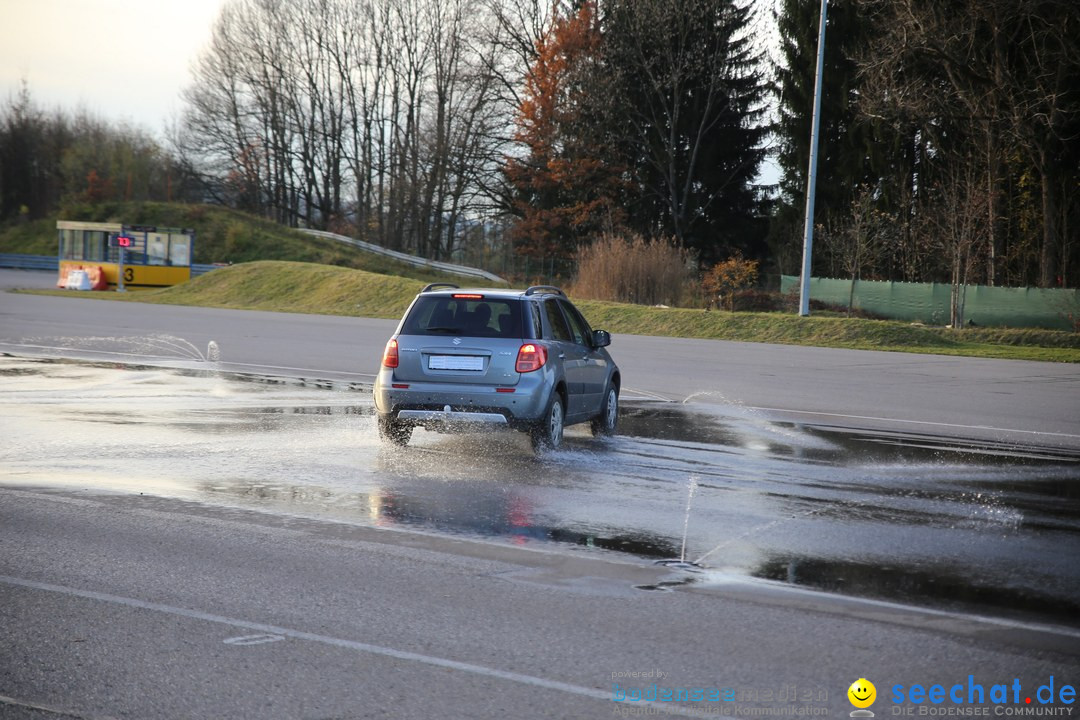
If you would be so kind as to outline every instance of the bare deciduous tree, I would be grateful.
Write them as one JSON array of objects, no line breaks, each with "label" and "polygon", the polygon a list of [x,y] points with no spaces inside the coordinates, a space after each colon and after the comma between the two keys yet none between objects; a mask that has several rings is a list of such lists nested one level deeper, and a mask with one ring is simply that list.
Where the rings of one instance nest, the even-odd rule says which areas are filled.
[{"label": "bare deciduous tree", "polygon": [[188,104],[179,145],[213,182],[221,199],[287,223],[340,229],[352,225],[356,234],[389,246],[439,258],[454,253],[464,232],[463,216],[480,216],[485,196],[479,186],[501,158],[491,149],[498,141],[492,118],[498,114],[490,44],[484,42],[488,26],[479,0],[318,0],[232,0],[223,7],[209,45],[194,67],[194,83],[185,93]]},{"label": "bare deciduous tree", "polygon": [[[1069,167],[1067,149],[1080,140],[1080,91],[1075,79],[1080,76],[1080,13],[1072,0],[964,0],[960,5],[932,0],[862,0],[880,34],[861,60],[864,106],[868,114],[895,123],[914,124],[931,150],[962,155],[981,167],[981,181],[985,187],[988,232],[993,236],[989,248],[988,280],[993,284],[1002,274],[1002,259],[1009,254],[1005,242],[1004,180],[1011,147],[1017,147],[1039,178],[1041,225],[1038,282],[1045,288],[1056,284],[1067,256],[1068,241],[1063,221],[1077,201],[1063,189],[1077,177],[1075,167]],[[922,187],[927,187],[927,176],[923,172]]]},{"label": "bare deciduous tree", "polygon": [[856,285],[863,271],[876,265],[887,247],[887,239],[893,220],[876,209],[874,189],[864,185],[858,188],[851,203],[850,212],[840,220],[840,227],[824,233],[825,244],[829,252],[836,260],[850,280],[849,298],[847,310],[849,317],[853,308]]},{"label": "bare deciduous tree", "polygon": [[932,205],[921,214],[925,229],[948,264],[951,285],[950,302],[950,322],[953,328],[963,328],[966,291],[976,268],[986,258],[989,241],[987,208],[989,201],[989,194],[979,171],[970,165],[954,167],[944,180],[937,183],[927,195]]}]

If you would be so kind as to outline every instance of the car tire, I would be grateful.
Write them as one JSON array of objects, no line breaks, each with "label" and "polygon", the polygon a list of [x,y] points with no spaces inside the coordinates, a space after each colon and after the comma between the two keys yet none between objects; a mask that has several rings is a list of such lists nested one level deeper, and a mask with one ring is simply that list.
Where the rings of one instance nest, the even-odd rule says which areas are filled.
[{"label": "car tire", "polygon": [[378,428],[380,439],[388,443],[401,447],[405,447],[409,442],[413,429],[411,425],[405,424],[394,420],[393,418],[380,416],[378,419]]},{"label": "car tire", "polygon": [[541,421],[534,426],[530,433],[530,437],[534,451],[540,451],[556,449],[561,445],[563,437],[565,414],[562,397],[556,392],[552,397]]},{"label": "car tire", "polygon": [[590,422],[592,431],[595,436],[609,436],[615,434],[618,420],[618,391],[616,385],[608,385],[599,415]]}]

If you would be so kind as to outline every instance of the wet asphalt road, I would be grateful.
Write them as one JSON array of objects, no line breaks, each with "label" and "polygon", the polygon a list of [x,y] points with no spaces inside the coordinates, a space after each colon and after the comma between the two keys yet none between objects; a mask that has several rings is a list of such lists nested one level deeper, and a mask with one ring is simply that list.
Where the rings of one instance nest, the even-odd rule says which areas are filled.
[{"label": "wet asphalt road", "polygon": [[[763,692],[815,687],[813,706],[839,716],[851,709],[842,693],[860,675],[879,684],[952,682],[973,673],[988,684],[1020,678],[1025,688],[1080,679],[1078,616],[1077,372],[1070,367],[822,350],[815,371],[803,349],[619,337],[616,348],[630,388],[621,437],[603,442],[575,432],[566,451],[536,460],[514,435],[477,442],[423,434],[407,454],[385,452],[376,441],[364,382],[392,322],[210,311],[0,295],[0,340],[20,354],[80,357],[91,363],[8,358],[0,366],[1,434],[0,462],[0,717],[467,717],[605,717],[613,715],[612,672],[659,670],[671,686],[734,687],[730,709],[781,707]],[[652,562],[681,555],[685,521],[687,559],[700,559],[706,573],[675,572]],[[964,409],[929,410],[976,388],[987,390]],[[224,364],[196,360],[210,339],[221,345]],[[908,400],[888,414],[869,396]],[[719,372],[747,381],[711,384]],[[845,375],[859,392],[837,391]]]},{"label": "wet asphalt road", "polygon": [[[841,716],[850,709],[842,693],[855,677],[870,677],[883,688],[896,683],[957,683],[971,674],[987,685],[1019,679],[1028,694],[1053,676],[1061,683],[1080,675],[1073,638],[882,607],[837,604],[798,596],[732,589],[635,592],[632,585],[657,581],[658,573],[648,566],[435,538],[129,495],[89,497],[64,492],[0,490],[4,518],[0,584],[0,717],[13,718],[61,717],[166,718],[597,718],[614,716],[613,685],[732,688],[731,710],[796,706]],[[773,702],[792,688],[812,693],[810,702]],[[662,678],[625,679],[614,674],[657,672]]]},{"label": "wet asphalt road", "polygon": [[[1080,448],[1080,370],[1075,365],[744,343],[618,335],[611,351],[622,369],[629,395],[760,409],[771,417],[852,427],[885,428],[956,437]],[[4,293],[0,295],[0,351],[83,356],[93,358],[156,356],[175,359],[204,351],[211,340],[219,344],[225,368],[271,374],[370,380],[379,362],[386,339],[396,325],[395,321],[73,300]],[[51,283],[51,274],[0,270],[0,288]],[[156,334],[182,338],[194,346],[191,352],[148,344],[145,339]]]}]

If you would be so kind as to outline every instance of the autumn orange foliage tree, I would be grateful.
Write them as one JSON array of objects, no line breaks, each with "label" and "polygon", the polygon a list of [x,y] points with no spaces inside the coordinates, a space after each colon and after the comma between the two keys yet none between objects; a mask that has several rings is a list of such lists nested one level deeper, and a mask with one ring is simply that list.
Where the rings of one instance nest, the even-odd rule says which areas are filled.
[{"label": "autumn orange foliage tree", "polygon": [[96,169],[91,169],[88,173],[86,179],[86,189],[84,195],[86,201],[92,203],[102,202],[112,198],[114,194],[112,179],[105,177],[101,177],[98,173]]},{"label": "autumn orange foliage tree", "polygon": [[513,233],[518,252],[526,256],[571,258],[582,239],[621,227],[624,216],[618,198],[622,181],[620,169],[611,161],[601,139],[589,137],[584,120],[590,111],[589,104],[594,95],[601,40],[594,1],[584,2],[574,14],[556,18],[548,32],[537,42],[537,57],[526,79],[524,96],[517,114],[515,139],[526,147],[524,156],[508,159],[505,171],[513,194],[512,207],[518,219]]},{"label": "autumn orange foliage tree", "polygon": [[714,298],[727,306],[728,310],[734,312],[735,292],[748,288],[757,282],[758,272],[758,260],[745,260],[739,252],[727,260],[716,264],[705,274],[702,283],[703,289],[710,301]]}]

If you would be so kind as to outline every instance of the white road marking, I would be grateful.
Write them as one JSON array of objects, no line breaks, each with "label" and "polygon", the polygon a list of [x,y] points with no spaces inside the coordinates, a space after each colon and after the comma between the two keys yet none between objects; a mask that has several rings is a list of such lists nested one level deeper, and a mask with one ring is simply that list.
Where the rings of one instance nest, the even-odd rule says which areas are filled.
[{"label": "white road marking", "polygon": [[[101,350],[89,348],[79,348],[18,343],[9,343],[0,341],[0,347],[56,351],[63,357],[69,357],[73,353],[128,357],[137,358],[147,363],[154,361],[197,363],[210,363],[209,361],[194,357],[171,356],[126,352],[115,350]],[[214,367],[219,369],[230,368],[251,368],[294,371],[307,375],[316,374],[320,372],[374,379],[377,374],[346,371],[330,370],[250,363],[230,362],[226,361],[213,363]],[[309,379],[325,379],[320,376],[316,376]]]},{"label": "white road marking", "polygon": [[79,714],[59,709],[46,705],[18,700],[4,695],[0,695],[0,705],[7,705],[47,713],[58,716],[65,717],[77,718],[81,720],[85,716]]},{"label": "white road marking", "polygon": [[252,635],[233,637],[225,639],[223,643],[232,645],[245,646],[264,644],[285,640],[285,636],[268,634],[258,634]]},{"label": "white road marking", "polygon": [[141,353],[134,353],[111,350],[98,350],[87,348],[42,345],[23,343],[16,343],[0,341],[1,346],[15,348],[25,348],[37,350],[51,350],[61,352],[61,357],[68,357],[62,353],[88,353],[100,355],[115,355],[141,358],[149,360],[153,359],[197,362],[201,360],[192,356],[186,357],[174,356],[149,355]]},{"label": "white road marking", "polygon": [[[1080,435],[1076,434],[1027,430],[981,425],[973,425],[893,418],[888,418],[816,411],[810,411],[781,408],[746,405],[738,404],[739,408],[758,411],[840,418],[852,420],[860,420],[911,424],[960,429],[980,430],[1004,433],[1012,433],[1080,439]],[[641,397],[669,402],[676,402],[670,398],[654,392],[626,387],[623,392],[630,393],[637,397]]]},{"label": "white road marking", "polygon": [[[377,374],[334,370],[321,370],[305,368],[247,363],[240,363],[220,362],[218,366],[226,366],[294,371],[307,374],[320,372],[331,373],[335,375],[348,375],[374,379]],[[329,379],[317,375],[307,379],[317,380],[320,379]]]},{"label": "white road marking", "polygon": [[667,402],[674,402],[670,398],[661,394],[643,390],[627,387],[623,387],[620,394],[629,393],[635,396],[639,397]]},{"label": "white road marking", "polygon": [[[382,646],[249,621],[157,603],[8,576],[0,574],[0,583],[87,599],[251,630],[260,633],[310,641],[371,654],[494,678],[582,697],[611,702],[615,708],[611,692],[499,669]],[[636,707],[649,707],[660,713],[690,717],[705,717],[706,713],[694,709],[670,705],[660,702],[641,701],[632,705]]]},{"label": "white road marking", "polygon": [[1080,435],[1075,434],[1003,428],[981,425],[972,425],[892,418],[823,412],[794,410],[788,409],[753,406],[741,406],[747,409],[774,412],[851,419],[910,424],[963,429],[986,430],[1005,433],[1017,433],[1033,435],[1062,437],[1074,439],[1080,439]]},{"label": "white road marking", "polygon": [[[856,608],[879,608],[906,614],[914,612],[930,618],[940,618],[946,621],[969,621],[978,625],[982,624],[1054,636],[1080,638],[1080,631],[1072,628],[983,615],[961,613],[882,600],[852,596],[840,596],[813,588],[796,586],[780,581],[749,577],[723,571],[706,570],[704,588],[742,587],[788,595],[796,595],[823,601],[837,603],[839,607],[849,606]],[[858,615],[863,620],[866,616]]]}]

